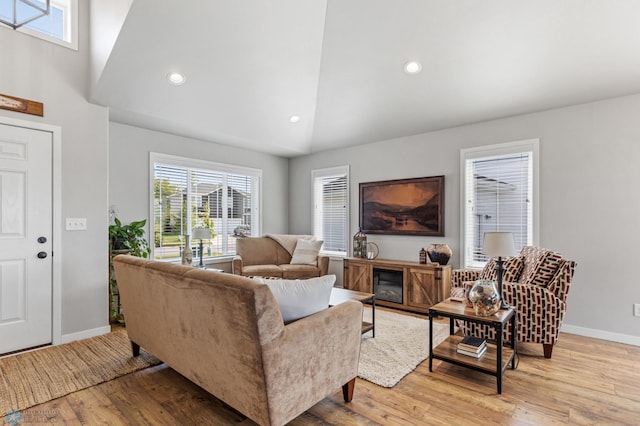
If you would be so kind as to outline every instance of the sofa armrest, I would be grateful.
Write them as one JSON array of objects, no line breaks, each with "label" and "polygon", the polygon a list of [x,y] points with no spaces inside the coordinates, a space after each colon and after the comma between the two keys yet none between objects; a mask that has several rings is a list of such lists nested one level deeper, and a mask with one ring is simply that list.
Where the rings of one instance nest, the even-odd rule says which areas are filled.
[{"label": "sofa armrest", "polygon": [[239,255],[235,255],[232,261],[232,273],[238,275],[242,275],[243,263],[242,257]]},{"label": "sofa armrest", "polygon": [[320,271],[320,276],[323,276],[328,274],[328,270],[329,264],[330,259],[329,256],[325,256],[319,255],[317,259],[317,264]]},{"label": "sofa armrest", "polygon": [[283,333],[263,345],[263,364],[270,407],[278,407],[270,413],[272,424],[284,424],[321,400],[357,376],[361,337],[362,303],[354,301],[348,301],[286,325]]},{"label": "sofa armrest", "polygon": [[474,281],[478,280],[481,272],[481,270],[465,269],[458,269],[452,271],[452,287],[464,287],[464,281]]}]

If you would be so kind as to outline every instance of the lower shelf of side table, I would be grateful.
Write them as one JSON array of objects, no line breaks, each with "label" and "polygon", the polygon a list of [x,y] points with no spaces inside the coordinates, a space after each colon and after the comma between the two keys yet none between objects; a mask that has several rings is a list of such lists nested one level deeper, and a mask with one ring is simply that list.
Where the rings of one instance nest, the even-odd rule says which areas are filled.
[{"label": "lower shelf of side table", "polygon": [[[457,344],[462,340],[462,336],[452,335],[433,349],[433,358],[442,360],[472,368],[493,375],[497,374],[497,350],[496,345],[487,342],[487,349],[481,358],[477,358],[457,353]],[[503,346],[502,353],[502,371],[504,372],[513,358],[515,353],[511,348]]]},{"label": "lower shelf of side table", "polygon": [[361,334],[365,334],[366,332],[371,331],[374,327],[374,325],[372,323],[363,321],[362,323],[361,330]]}]

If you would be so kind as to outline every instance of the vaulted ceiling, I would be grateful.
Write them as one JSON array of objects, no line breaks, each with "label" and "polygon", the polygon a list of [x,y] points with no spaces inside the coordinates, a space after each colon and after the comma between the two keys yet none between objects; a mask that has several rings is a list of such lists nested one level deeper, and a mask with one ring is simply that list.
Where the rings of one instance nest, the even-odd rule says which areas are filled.
[{"label": "vaulted ceiling", "polygon": [[[92,93],[92,101],[110,107],[110,120],[288,157],[422,133],[492,119],[640,92],[640,0],[261,0],[127,0],[131,4],[113,46],[97,73]],[[185,85],[171,86],[165,77],[173,70],[186,75]],[[422,72],[408,76],[402,69],[407,61],[420,61]],[[292,114],[301,117],[297,123],[288,122]]]}]

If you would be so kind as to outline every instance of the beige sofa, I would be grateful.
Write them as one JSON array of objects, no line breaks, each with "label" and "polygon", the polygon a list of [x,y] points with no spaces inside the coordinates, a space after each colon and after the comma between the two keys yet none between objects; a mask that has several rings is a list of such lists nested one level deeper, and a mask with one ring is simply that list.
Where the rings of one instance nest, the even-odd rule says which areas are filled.
[{"label": "beige sofa", "polygon": [[237,275],[250,276],[277,277],[289,279],[302,279],[328,275],[329,257],[318,255],[316,265],[300,264],[290,264],[295,250],[297,238],[309,238],[309,236],[285,235],[270,236],[238,238],[236,244],[236,255],[233,260],[232,267],[233,273]]},{"label": "beige sofa", "polygon": [[342,386],[345,400],[351,401],[359,359],[362,304],[358,302],[343,303],[285,325],[276,301],[268,286],[245,277],[120,255],[113,261],[129,336],[135,357],[141,347],[153,354],[178,372],[260,425],[284,425]]}]

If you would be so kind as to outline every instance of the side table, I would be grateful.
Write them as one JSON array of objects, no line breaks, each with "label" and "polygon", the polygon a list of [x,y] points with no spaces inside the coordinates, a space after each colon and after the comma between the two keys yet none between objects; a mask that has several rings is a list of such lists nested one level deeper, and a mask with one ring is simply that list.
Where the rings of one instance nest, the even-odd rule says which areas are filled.
[{"label": "side table", "polygon": [[[497,380],[497,388],[498,394],[502,394],[502,376],[507,367],[511,362],[511,369],[515,369],[515,359],[517,335],[517,317],[515,308],[511,307],[505,310],[501,310],[493,316],[485,317],[476,315],[474,310],[463,303],[448,299],[433,306],[429,310],[429,325],[430,329],[429,344],[429,371],[432,372],[433,359],[438,359],[495,376]],[[454,335],[454,326],[455,320],[484,324],[494,328],[496,335],[496,342],[487,341],[487,349],[483,357],[477,358],[457,353],[457,345],[463,337]],[[433,346],[433,319],[439,315],[450,319],[450,336],[435,348]],[[509,347],[503,347],[503,335],[504,327],[510,321],[511,329]]]},{"label": "side table", "polygon": [[361,335],[372,330],[372,337],[375,338],[375,313],[376,299],[375,294],[362,292],[334,287],[331,293],[329,305],[332,306],[342,303],[348,300],[355,300],[364,303],[371,303],[372,311],[372,321],[371,323],[363,321]]}]

